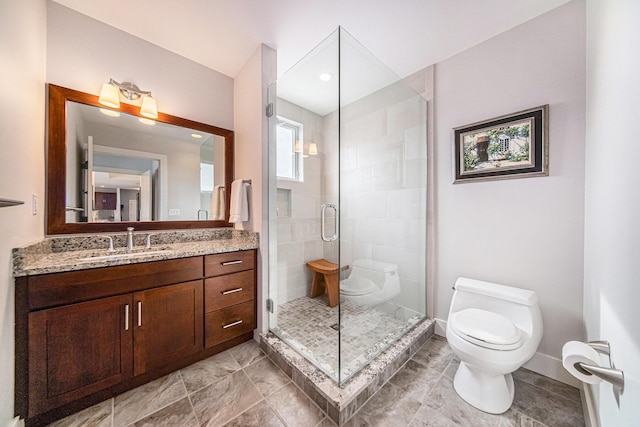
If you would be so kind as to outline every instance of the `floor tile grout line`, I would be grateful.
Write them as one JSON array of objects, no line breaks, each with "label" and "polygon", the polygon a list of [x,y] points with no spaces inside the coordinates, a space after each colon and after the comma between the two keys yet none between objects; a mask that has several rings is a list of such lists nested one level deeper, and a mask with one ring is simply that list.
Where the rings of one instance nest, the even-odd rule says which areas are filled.
[{"label": "floor tile grout line", "polygon": [[111,400],[111,427],[115,427],[115,397],[113,397],[109,400]]},{"label": "floor tile grout line", "polygon": [[581,403],[581,401],[579,400],[575,400],[571,398],[569,398],[546,388],[524,380],[516,377],[514,375],[513,379],[519,381],[537,388],[546,392],[554,395],[566,400],[568,400],[575,403]]},{"label": "floor tile grout line", "polygon": [[[442,379],[444,377],[446,377],[445,373],[452,362],[453,358],[442,371],[439,376],[433,387],[429,391],[420,402],[420,406],[416,412],[413,415],[409,421],[408,426],[412,423],[417,415],[429,399],[430,395],[434,392],[435,389]],[[420,364],[424,367],[426,365]],[[413,362],[420,363],[415,361]],[[429,369],[429,367],[426,368]]]},{"label": "floor tile grout line", "polygon": [[[185,391],[185,396],[178,398],[150,413],[148,413],[136,419],[132,422],[126,425],[128,427],[143,419],[152,415],[176,403],[182,399],[188,396],[188,391],[186,391],[186,387],[182,379],[180,370],[178,370],[173,373],[178,373],[178,375]],[[114,399],[114,427],[118,427],[115,424],[115,396]],[[172,375],[171,373],[166,376]],[[146,383],[149,384],[151,383]]]},{"label": "floor tile grout line", "polygon": [[203,425],[202,424],[193,404],[192,399],[191,401],[191,396],[186,388],[186,383],[182,374],[182,370],[179,370],[180,377],[182,381],[187,395],[186,397],[188,401],[194,416],[199,427],[200,426]]},{"label": "floor tile grout line", "polygon": [[244,414],[262,402],[266,402],[266,400],[263,396],[262,398],[254,403],[244,410],[239,413],[235,416],[227,420],[226,421],[222,426],[224,426],[243,415]]}]

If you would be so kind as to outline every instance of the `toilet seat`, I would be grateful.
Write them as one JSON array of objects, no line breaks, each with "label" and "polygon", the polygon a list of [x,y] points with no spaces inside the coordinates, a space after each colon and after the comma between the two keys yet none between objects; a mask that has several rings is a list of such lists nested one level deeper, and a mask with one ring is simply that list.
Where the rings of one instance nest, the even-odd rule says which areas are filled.
[{"label": "toilet seat", "polygon": [[475,308],[467,308],[451,314],[449,321],[452,330],[459,336],[467,341],[482,347],[498,350],[511,350],[519,348],[522,344],[523,339],[521,330],[509,319],[499,314],[484,310]]},{"label": "toilet seat", "polygon": [[370,279],[362,277],[355,278],[351,277],[340,282],[340,293],[344,295],[353,296],[359,296],[368,294],[373,292],[379,289],[377,285]]}]

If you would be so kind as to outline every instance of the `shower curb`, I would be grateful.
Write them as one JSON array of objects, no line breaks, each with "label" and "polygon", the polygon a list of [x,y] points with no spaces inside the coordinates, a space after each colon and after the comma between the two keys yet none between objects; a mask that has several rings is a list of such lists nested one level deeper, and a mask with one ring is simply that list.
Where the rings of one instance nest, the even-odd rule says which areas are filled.
[{"label": "shower curb", "polygon": [[285,372],[300,389],[334,422],[340,427],[350,418],[407,362],[434,333],[435,327],[435,321],[431,319],[423,319],[397,341],[373,360],[364,368],[340,386],[303,356],[271,332],[261,335],[260,347],[277,366]]}]

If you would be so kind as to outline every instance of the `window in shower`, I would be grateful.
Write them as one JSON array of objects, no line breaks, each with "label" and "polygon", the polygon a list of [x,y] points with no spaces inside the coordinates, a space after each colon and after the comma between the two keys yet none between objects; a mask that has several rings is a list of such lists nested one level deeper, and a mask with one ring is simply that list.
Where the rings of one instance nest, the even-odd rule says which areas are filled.
[{"label": "window in shower", "polygon": [[279,116],[277,127],[277,174],[278,178],[290,179],[297,181],[303,181],[303,152],[304,146],[303,139],[303,128],[302,124],[280,117]]}]

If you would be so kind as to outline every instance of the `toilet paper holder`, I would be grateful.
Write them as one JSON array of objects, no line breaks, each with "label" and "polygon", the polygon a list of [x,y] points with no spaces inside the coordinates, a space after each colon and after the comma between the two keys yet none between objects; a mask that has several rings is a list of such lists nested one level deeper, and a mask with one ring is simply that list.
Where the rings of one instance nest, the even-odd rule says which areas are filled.
[{"label": "toilet paper holder", "polygon": [[580,362],[575,364],[574,366],[577,370],[586,375],[594,375],[610,383],[622,393],[624,389],[624,374],[622,370],[614,368],[611,357],[610,345],[608,341],[592,341],[585,343],[588,345],[599,353],[607,355],[609,358],[609,367],[595,366]]}]

